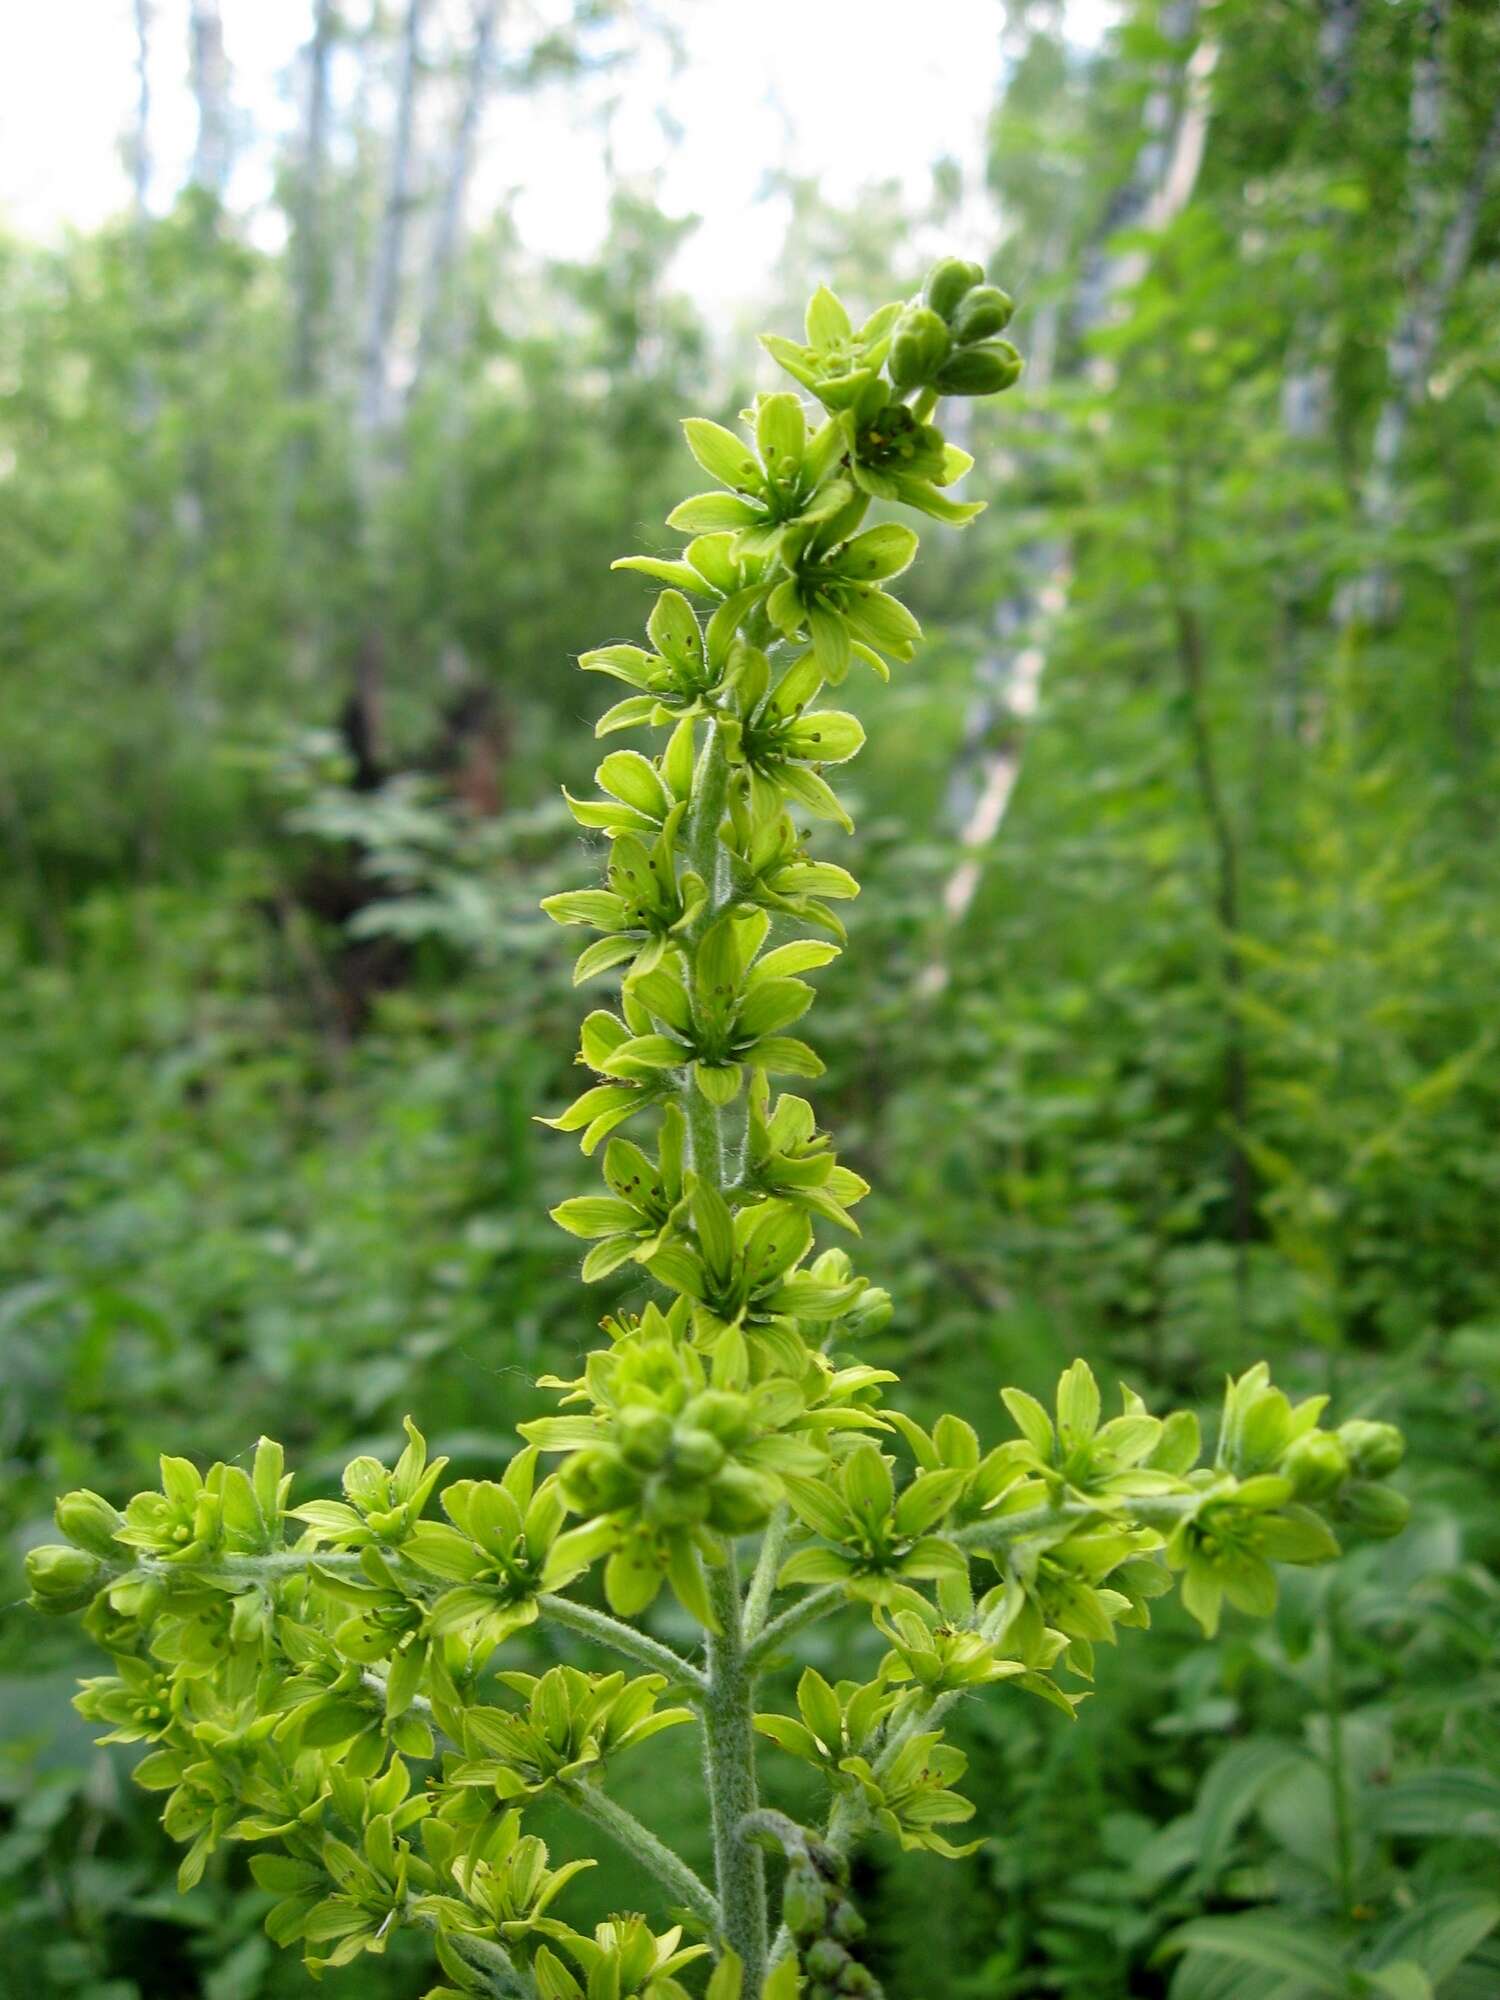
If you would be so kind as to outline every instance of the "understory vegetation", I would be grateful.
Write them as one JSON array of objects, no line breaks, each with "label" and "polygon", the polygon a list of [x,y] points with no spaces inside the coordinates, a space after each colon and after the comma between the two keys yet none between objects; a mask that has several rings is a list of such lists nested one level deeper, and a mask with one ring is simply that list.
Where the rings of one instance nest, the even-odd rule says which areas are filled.
[{"label": "understory vegetation", "polygon": [[[810,1994],[883,1990],[892,2000],[1487,2000],[1500,1987],[1500,973],[1495,836],[1500,45],[1489,9],[1432,0],[1134,3],[1095,53],[1074,47],[1053,8],[996,8],[1005,75],[981,188],[936,175],[919,215],[881,169],[854,213],[785,186],[789,236],[755,321],[800,338],[759,352],[674,287],[687,224],[619,185],[597,260],[565,265],[524,250],[503,214],[453,235],[445,219],[474,76],[501,99],[634,60],[594,8],[545,45],[475,42],[442,57],[422,7],[317,7],[305,127],[284,164],[285,250],[261,248],[225,198],[225,175],[201,142],[191,186],[57,248],[0,239],[0,1951],[17,1991],[79,2000],[286,2000],[312,1990],[297,1925],[314,1905],[297,1840],[270,1849],[151,1791],[100,1641],[131,1657],[128,1617],[150,1630],[152,1672],[250,1699],[233,1686],[259,1607],[306,1634],[277,1743],[303,1743],[414,1922],[325,1932],[370,2000],[488,1990],[725,1996],[760,1956],[760,1871],[785,1911]],[[703,1800],[696,1718],[729,1620],[722,1544],[766,1532],[745,1642],[762,1641],[754,1853]],[[324,1586],[216,1590],[237,1627],[197,1641],[166,1599],[112,1599],[131,1547],[136,1582],[312,1534]],[[1095,1530],[1101,1589],[1036,1547],[1023,1611],[994,1521],[1032,1508],[1138,1509]],[[1302,1507],[1234,1575],[1184,1538],[1214,1472],[1252,1512]],[[535,1573],[498,1614],[485,1550],[516,1511],[538,1537]],[[197,1547],[200,1500],[179,1460],[228,1466],[230,1541]],[[423,1790],[466,1706],[507,1718],[462,1743],[493,1770]],[[652,1100],[583,1155],[537,1120],[591,1090],[586,1122]],[[644,1633],[610,1721],[601,1618]],[[664,841],[674,887],[642,917],[624,870]],[[411,1417],[447,1463],[418,1530]],[[1016,298],[1014,320],[971,267],[925,272],[960,235]],[[438,1879],[477,1841],[485,1907]],[[404,163],[403,93],[425,90],[427,145]],[[581,1763],[531,1756],[565,1707]],[[315,121],[320,60],[390,86],[329,87]],[[94,1637],[23,1602],[84,1603]],[[408,289],[382,305],[391,230]]]}]

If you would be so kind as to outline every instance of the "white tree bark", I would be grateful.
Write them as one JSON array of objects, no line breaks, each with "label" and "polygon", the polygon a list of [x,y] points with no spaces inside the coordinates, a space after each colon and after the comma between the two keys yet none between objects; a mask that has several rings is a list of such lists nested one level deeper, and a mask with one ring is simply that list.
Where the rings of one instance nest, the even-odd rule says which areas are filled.
[{"label": "white tree bark", "polygon": [[135,124],[127,148],[133,199],[133,211],[138,225],[146,218],[152,166],[150,143],[151,106],[150,71],[150,43],[151,21],[150,0],[135,0],[134,17],[136,40],[135,60],[137,84]]},{"label": "white tree bark", "polygon": [[386,428],[390,402],[390,350],[397,317],[404,250],[412,202],[415,109],[419,82],[421,38],[427,0],[408,0],[400,46],[396,113],[390,156],[386,196],[371,274],[362,369],[360,417],[367,457]]},{"label": "white tree bark", "polygon": [[189,20],[190,78],[197,109],[198,124],[191,170],[191,181],[222,201],[227,188],[233,153],[229,71],[219,0],[191,0]]},{"label": "white tree bark", "polygon": [[335,26],[333,0],[314,0],[313,27],[307,50],[306,105],[296,201],[293,252],[294,292],[293,387],[303,397],[314,392],[319,382],[319,352],[327,278],[327,246],[324,225],[324,186],[328,132],[330,63]]},{"label": "white tree bark", "polygon": [[[1426,397],[1430,375],[1450,307],[1468,269],[1484,199],[1500,164],[1500,93],[1496,94],[1488,124],[1454,208],[1443,223],[1445,174],[1437,169],[1447,108],[1442,42],[1446,7],[1434,3],[1424,9],[1424,35],[1413,66],[1409,127],[1413,251],[1405,284],[1406,304],[1387,344],[1387,390],[1374,427],[1369,463],[1358,499],[1363,527],[1378,541],[1397,527],[1400,514],[1399,466],[1412,417]],[[1335,624],[1339,630],[1380,621],[1389,611],[1392,593],[1387,565],[1379,560],[1342,586],[1335,599]]]},{"label": "white tree bark", "polygon": [[442,192],[424,279],[418,357],[411,387],[413,395],[441,350],[449,321],[450,287],[462,237],[465,201],[474,163],[485,104],[491,81],[493,51],[501,10],[501,0],[478,0],[475,10],[471,51],[463,83],[461,102],[442,176]]},{"label": "white tree bark", "polygon": [[[1050,631],[1067,608],[1073,569],[1071,546],[1053,541],[1029,551],[1024,582],[996,615],[996,645],[978,669],[979,690],[949,786],[948,811],[963,852],[942,891],[942,909],[949,929],[964,919],[981,882],[986,854],[1000,830],[1019,778],[1029,725],[1038,708],[1050,650]],[[1180,76],[1167,76],[1148,96],[1143,112],[1144,138],[1130,175],[1106,221],[1110,236],[1127,228],[1156,232],[1168,226],[1190,201],[1203,161],[1211,119],[1211,78],[1218,59],[1218,45],[1209,37],[1197,42]],[[1111,256],[1105,248],[1092,259],[1080,282],[1074,329],[1082,335],[1108,323],[1123,295],[1144,276],[1150,252],[1138,248]],[[918,989],[927,996],[944,990],[950,975],[945,953],[940,950],[923,972]],[[1184,40],[1192,31],[1197,7],[1187,0],[1171,10],[1167,31]],[[1054,341],[1044,347],[1048,371],[1029,373],[1030,385],[1045,389]]]}]

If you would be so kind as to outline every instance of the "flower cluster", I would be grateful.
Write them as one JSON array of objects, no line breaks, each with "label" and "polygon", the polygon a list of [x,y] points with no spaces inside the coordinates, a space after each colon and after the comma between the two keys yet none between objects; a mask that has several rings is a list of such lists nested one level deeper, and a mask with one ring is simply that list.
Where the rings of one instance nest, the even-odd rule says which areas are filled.
[{"label": "flower cluster", "polygon": [[[822,1071],[802,1024],[845,932],[831,905],[857,893],[852,876],[808,847],[804,821],[849,826],[835,783],[864,732],[822,694],[861,664],[883,678],[912,659],[921,630],[894,588],[917,552],[911,528],[868,515],[879,502],[962,526],[979,508],[950,492],[971,463],[937,428],[940,398],[1006,389],[1021,365],[1001,335],[1011,304],[973,265],[948,259],[917,299],[889,304],[858,326],[827,290],[811,302],[804,343],[766,342],[797,388],[759,397],[738,430],[690,419],[687,448],[715,485],[674,510],[682,556],[624,559],[660,587],[641,644],[613,643],[581,661],[631,690],[600,718],[598,734],[664,730],[658,750],[612,749],[572,813],[604,846],[604,884],[548,898],[552,918],[591,931],[575,975],[617,988],[583,1023],[579,1060],[596,1080],[550,1122],[602,1155],[603,1187],[553,1212],[588,1247],[582,1277],[630,1276],[637,1290],[575,1379],[544,1378],[559,1410],[528,1424],[501,1480],[449,1480],[413,1426],[394,1466],[356,1457],[338,1497],[293,1505],[279,1447],[262,1442],[250,1469],[163,1459],[161,1486],[119,1510],[89,1492],[58,1503],[63,1544],[30,1556],[33,1601],[84,1618],[114,1663],[79,1699],[113,1740],[148,1744],[138,1779],[159,1790],[191,1884],[226,1843],[253,1842],[273,1938],[301,1944],[315,1970],[381,1951],[400,1925],[430,1931],[449,1994],[493,1993],[529,2000],[772,2000],[879,1991],[860,1958],[844,1859],[869,1832],[946,1856],[975,1812],[942,1721],[959,1696],[1005,1683],[1072,1713],[1097,1657],[1174,1585],[1207,1632],[1227,1605],[1262,1616],[1274,1605],[1277,1567],[1333,1558],[1337,1532],[1394,1533],[1406,1510],[1384,1481],[1400,1458],[1400,1434],[1377,1421],[1322,1428],[1322,1398],[1293,1405],[1257,1366],[1230,1384],[1212,1459],[1191,1413],[1155,1414],[1128,1389],[1110,1418],[1085,1364],[1066,1370],[1051,1410],[1016,1389],[1002,1392],[1015,1434],[992,1442],[955,1415],[926,1431],[889,1401],[895,1376],[858,1352],[891,1305],[818,1230],[852,1233],[866,1182],[839,1160],[810,1103],[774,1085]],[[608,1794],[615,1765],[664,1729],[702,1730],[714,1871],[707,1882]],[[541,1794],[628,1851],[661,1888],[670,1929],[624,1913],[585,1935],[554,1912],[581,1860],[556,1868],[524,1819]],[[808,1623],[851,1605],[873,1622],[887,1649],[868,1683],[801,1676],[795,1714],[757,1709],[756,1688]],[[758,1807],[756,1736],[813,1768],[831,1794],[827,1824],[815,1836]],[[529,1631],[543,1618],[631,1669],[536,1664]],[[790,1862],[780,1944],[771,1935],[761,1841],[768,1820]],[[692,1649],[672,1649],[643,1623],[665,1588],[702,1632]]]}]

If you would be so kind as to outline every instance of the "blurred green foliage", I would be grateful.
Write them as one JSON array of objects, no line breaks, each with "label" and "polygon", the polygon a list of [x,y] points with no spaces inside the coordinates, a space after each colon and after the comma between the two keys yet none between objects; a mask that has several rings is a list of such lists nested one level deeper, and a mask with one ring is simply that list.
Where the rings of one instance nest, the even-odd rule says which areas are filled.
[{"label": "blurred green foliage", "polygon": [[[1213,1399],[1224,1373],[1265,1351],[1289,1390],[1338,1389],[1341,1412],[1396,1417],[1411,1435],[1412,1532],[1288,1591],[1274,1626],[1123,1654],[1075,1722],[993,1701],[958,1723],[992,1841],[967,1868],[870,1853],[857,1885],[894,1995],[1293,2000],[1321,1994],[1481,2000],[1498,1990],[1500,1285],[1495,838],[1498,170],[1484,180],[1500,54],[1488,8],[1225,0],[1202,15],[1141,0],[1096,56],[1069,49],[1047,8],[996,9],[1011,58],[991,140],[999,256],[1035,385],[1006,400],[1007,495],[920,576],[921,673],[896,678],[857,770],[859,945],[825,980],[823,1107],[876,1191],[861,1210],[867,1266],[898,1302],[869,1359],[897,1358],[918,1414],[958,1407],[982,1427],[1000,1379],[1041,1391],[1075,1350],[1157,1399]],[[566,1087],[574,1008],[561,947],[533,909],[574,837],[553,799],[588,775],[569,654],[637,621],[644,593],[605,563],[682,485],[676,409],[738,403],[750,356],[711,357],[696,313],[664,275],[681,227],[625,192],[596,265],[534,265],[500,224],[468,247],[463,337],[413,400],[373,503],[341,382],[289,383],[295,301],[286,258],[253,249],[194,191],[168,215],[44,249],[0,246],[0,669],[11,696],[0,710],[0,1448],[8,1603],[55,1490],[134,1491],[164,1443],[205,1460],[271,1428],[315,1477],[395,1440],[407,1407],[466,1473],[492,1469],[497,1438],[541,1407],[530,1379],[578,1358],[609,1292],[586,1295],[545,1208],[583,1185],[577,1156],[531,1123]],[[78,1641],[16,1609],[0,1622],[0,1950],[15,1990],[87,2000],[265,2000],[310,1989],[258,1929],[266,1901],[232,1860],[179,1900],[153,1806],[66,1707]],[[1181,119],[1185,55],[1211,35],[1218,53],[1193,197],[1161,229],[1120,232],[1155,93]],[[850,292],[911,284],[922,260],[799,189],[783,278],[794,294],[810,261]],[[1468,202],[1474,229],[1403,434],[1393,506],[1368,504],[1402,316],[1428,293]],[[944,921],[966,757],[1018,756],[1022,777],[960,924]],[[1038,717],[983,697],[1025,644],[1046,655]],[[381,635],[379,744],[349,720],[372,623]],[[635,1801],[673,1827],[670,1739]],[[1105,262],[1140,253],[1106,315],[1084,310]],[[373,2000],[419,1990],[401,1958],[358,1975]],[[605,1867],[580,1902],[629,1903],[637,1888]],[[1412,141],[1425,62],[1439,89],[1433,133]],[[1376,573],[1377,615],[1349,616],[1349,585]]]}]

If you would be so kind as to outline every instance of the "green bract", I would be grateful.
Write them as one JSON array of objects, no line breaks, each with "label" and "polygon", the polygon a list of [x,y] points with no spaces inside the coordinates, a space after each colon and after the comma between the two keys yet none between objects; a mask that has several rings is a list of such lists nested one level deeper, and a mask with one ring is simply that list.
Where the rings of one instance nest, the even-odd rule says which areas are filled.
[{"label": "green bract", "polygon": [[[271,1935],[323,1970],[381,1950],[399,1925],[429,1930],[446,1984],[434,1992],[561,2000],[779,2000],[877,1992],[847,1893],[849,1849],[871,1831],[944,1856],[975,1813],[942,1723],[954,1700],[1010,1683],[1071,1715],[1097,1659],[1180,1575],[1187,1608],[1211,1632],[1225,1603],[1262,1615],[1274,1605],[1277,1567],[1334,1557],[1336,1526],[1394,1533],[1405,1503],[1380,1482],[1400,1461],[1399,1433],[1363,1419],[1326,1432],[1321,1397],[1293,1406],[1257,1366],[1230,1383],[1211,1461],[1191,1413],[1154,1414],[1128,1389],[1111,1416],[1085,1363],[1064,1372],[1051,1410],[1017,1389],[1000,1392],[1016,1434],[990,1440],[952,1414],[926,1431],[887,1400],[895,1375],[860,1358],[858,1342],[890,1318],[890,1302],[819,1229],[852,1233],[866,1182],[840,1162],[811,1102],[774,1084],[822,1073],[805,1021],[844,930],[828,905],[857,893],[849,873],[806,847],[801,821],[850,824],[835,782],[865,740],[860,723],[822,697],[859,660],[882,674],[911,660],[921,632],[897,591],[918,542],[906,523],[868,518],[877,501],[960,525],[978,509],[946,492],[971,464],[937,427],[942,394],[989,394],[1016,379],[1007,298],[974,265],[945,260],[919,300],[888,304],[858,327],[827,290],[809,308],[805,343],[766,342],[797,388],[760,397],[737,431],[691,418],[686,444],[715,485],[674,510],[683,555],[623,559],[660,585],[641,645],[610,644],[580,662],[633,690],[600,720],[600,734],[656,728],[665,739],[607,753],[573,815],[604,847],[604,882],[547,898],[553,919],[594,931],[576,977],[611,976],[619,995],[583,1020],[578,1059],[598,1080],[549,1122],[602,1153],[602,1185],[553,1211],[587,1249],[586,1281],[632,1266],[650,1302],[613,1318],[576,1378],[543,1377],[560,1407],[528,1425],[502,1479],[449,1481],[414,1426],[394,1466],[360,1456],[345,1471],[342,1497],[292,1504],[279,1448],[263,1440],[250,1470],[163,1458],[160,1487],[116,1508],[86,1491],[58,1503],[63,1545],[33,1550],[27,1568],[38,1607],[85,1614],[114,1665],[77,1698],[113,1741],[148,1743],[138,1780],[159,1790],[191,1884],[225,1842],[252,1842]],[[703,1731],[713,1871],[707,1882],[607,1793],[614,1763],[663,1729],[693,1723]],[[556,1868],[524,1819],[540,1794],[627,1849],[682,1923],[661,1933],[625,1914],[584,1935],[552,1912],[583,1858]],[[885,1651],[869,1682],[801,1675],[795,1714],[756,1709],[757,1684],[811,1621],[849,1606],[874,1622]],[[813,1769],[829,1792],[828,1823],[816,1834],[759,1805],[756,1734]],[[627,1661],[633,1673],[540,1663],[531,1632],[542,1619]],[[639,1622],[666,1589],[702,1632],[699,1645],[676,1651]],[[762,1849],[785,1854],[784,1932],[772,1938]]]}]

